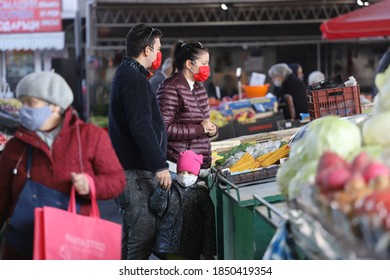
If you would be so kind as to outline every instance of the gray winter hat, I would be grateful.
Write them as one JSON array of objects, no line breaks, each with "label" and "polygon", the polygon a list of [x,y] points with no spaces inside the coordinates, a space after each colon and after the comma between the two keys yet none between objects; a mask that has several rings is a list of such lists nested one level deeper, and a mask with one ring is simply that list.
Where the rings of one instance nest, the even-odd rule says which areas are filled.
[{"label": "gray winter hat", "polygon": [[59,106],[64,109],[67,109],[72,103],[74,98],[72,90],[63,77],[53,72],[47,71],[42,72],[37,72],[29,74],[22,78],[19,82],[16,88],[16,94],[17,98],[25,96],[35,97],[44,100],[48,102]]}]

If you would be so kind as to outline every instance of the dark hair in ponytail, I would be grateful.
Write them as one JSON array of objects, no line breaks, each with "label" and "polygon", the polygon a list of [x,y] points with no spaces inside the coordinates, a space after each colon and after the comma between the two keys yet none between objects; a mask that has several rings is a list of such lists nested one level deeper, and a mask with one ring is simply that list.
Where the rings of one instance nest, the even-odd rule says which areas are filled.
[{"label": "dark hair in ponytail", "polygon": [[173,73],[177,70],[182,71],[184,68],[185,63],[187,60],[194,61],[204,52],[208,52],[208,49],[203,46],[200,42],[193,42],[187,43],[181,42],[177,42],[174,49]]}]

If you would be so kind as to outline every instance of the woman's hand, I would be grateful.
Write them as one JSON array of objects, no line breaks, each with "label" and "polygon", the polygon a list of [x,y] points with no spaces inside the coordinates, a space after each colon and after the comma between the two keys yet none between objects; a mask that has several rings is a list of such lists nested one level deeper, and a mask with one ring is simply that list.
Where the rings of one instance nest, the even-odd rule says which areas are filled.
[{"label": "woman's hand", "polygon": [[217,126],[213,123],[212,122],[206,134],[211,137],[215,136],[217,133]]},{"label": "woman's hand", "polygon": [[74,187],[78,194],[84,196],[89,195],[90,191],[90,188],[87,177],[86,176],[84,173],[78,173],[72,172],[71,174],[72,180],[71,178]]},{"label": "woman's hand", "polygon": [[204,133],[211,137],[215,136],[217,133],[217,128],[215,124],[210,121],[210,119],[206,119],[202,121],[201,124],[204,128]]}]

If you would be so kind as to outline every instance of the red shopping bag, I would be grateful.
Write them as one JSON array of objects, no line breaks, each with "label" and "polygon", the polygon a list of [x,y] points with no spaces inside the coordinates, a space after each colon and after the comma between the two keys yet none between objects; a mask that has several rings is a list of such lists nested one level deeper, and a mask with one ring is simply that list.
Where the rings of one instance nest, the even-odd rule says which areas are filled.
[{"label": "red shopping bag", "polygon": [[119,260],[121,257],[121,225],[105,220],[101,219],[96,199],[96,193],[93,180],[88,175],[91,191],[91,212],[89,216],[80,215],[76,213],[75,191],[72,187],[68,211],[52,207],[35,208],[34,240],[33,259],[40,260],[59,260],[63,259],[72,260]]}]

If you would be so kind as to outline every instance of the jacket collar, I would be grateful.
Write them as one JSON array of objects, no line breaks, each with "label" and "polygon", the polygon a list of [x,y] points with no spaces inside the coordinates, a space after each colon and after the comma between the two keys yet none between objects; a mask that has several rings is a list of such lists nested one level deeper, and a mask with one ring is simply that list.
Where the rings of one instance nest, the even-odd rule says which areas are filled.
[{"label": "jacket collar", "polygon": [[143,74],[147,77],[151,76],[150,75],[150,73],[146,68],[133,58],[131,57],[125,56],[122,61],[121,64],[129,66],[133,68]]},{"label": "jacket collar", "polygon": [[[181,82],[180,83],[184,84],[186,88],[190,91],[190,86],[186,78],[182,72],[180,71],[179,71],[175,73],[177,75],[177,79]],[[200,82],[195,81],[193,90],[194,90],[202,85]]]}]

